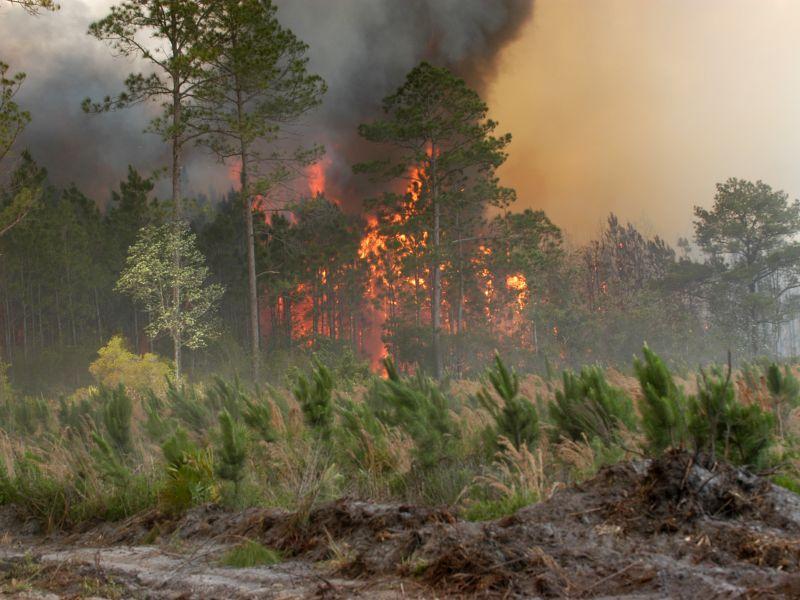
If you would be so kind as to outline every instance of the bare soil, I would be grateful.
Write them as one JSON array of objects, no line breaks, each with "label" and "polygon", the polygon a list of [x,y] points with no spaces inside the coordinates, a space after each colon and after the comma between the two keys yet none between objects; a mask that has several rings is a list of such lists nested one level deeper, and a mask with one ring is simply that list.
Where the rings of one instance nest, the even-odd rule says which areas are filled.
[{"label": "bare soil", "polygon": [[[657,460],[624,463],[606,469],[584,484],[557,492],[552,499],[496,521],[477,523],[461,521],[449,509],[377,504],[346,499],[318,507],[306,516],[269,509],[252,509],[233,514],[208,505],[176,519],[153,511],[116,524],[99,524],[69,535],[38,536],[7,511],[0,520],[0,584],[4,597],[27,598],[465,598],[472,597],[505,598],[795,598],[800,597],[800,497],[746,472],[678,451]],[[242,569],[220,567],[219,556],[245,538],[282,551],[287,560],[276,566]]]}]

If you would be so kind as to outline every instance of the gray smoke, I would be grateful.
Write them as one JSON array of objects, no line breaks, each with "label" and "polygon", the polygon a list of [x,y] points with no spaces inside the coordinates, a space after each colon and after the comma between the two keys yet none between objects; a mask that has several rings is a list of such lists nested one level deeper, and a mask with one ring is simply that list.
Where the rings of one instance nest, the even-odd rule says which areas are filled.
[{"label": "gray smoke", "polygon": [[[451,68],[481,91],[491,79],[499,51],[514,37],[532,13],[533,0],[278,0],[279,18],[310,46],[311,68],[326,79],[329,90],[322,107],[302,129],[308,142],[323,142],[327,148],[326,175],[335,195],[356,197],[350,178],[350,164],[365,157],[355,131],[359,123],[377,116],[381,99],[401,84],[406,73],[422,59]],[[0,3],[0,59],[29,75],[17,100],[33,113],[34,120],[20,141],[49,172],[55,185],[74,184],[103,204],[130,164],[147,174],[165,166],[168,152],[155,135],[142,133],[156,106],[144,106],[99,117],[82,114],[80,103],[86,96],[97,98],[120,90],[125,75],[140,68],[134,61],[112,56],[107,47],[85,34],[89,24],[106,13],[113,0],[61,0],[62,11],[36,18]],[[231,185],[225,170],[198,151],[193,151],[187,162],[186,176],[191,193],[222,193]]]}]

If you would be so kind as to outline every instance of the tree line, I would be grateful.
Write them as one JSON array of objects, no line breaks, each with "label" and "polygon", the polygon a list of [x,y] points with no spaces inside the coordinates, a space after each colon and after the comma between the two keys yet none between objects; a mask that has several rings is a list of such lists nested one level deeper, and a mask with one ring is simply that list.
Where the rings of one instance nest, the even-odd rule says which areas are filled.
[{"label": "tree line", "polygon": [[[178,377],[187,347],[190,372],[228,365],[258,380],[307,353],[326,352],[335,360],[391,354],[401,368],[427,370],[436,377],[470,375],[498,349],[520,367],[541,369],[588,362],[626,363],[645,340],[667,357],[685,364],[712,361],[730,349],[739,357],[796,353],[792,324],[797,314],[799,204],[765,183],[733,179],[718,184],[712,208],[696,208],[693,243],[683,238],[676,249],[612,215],[595,240],[576,248],[565,243],[561,230],[541,211],[512,211],[517,194],[500,184],[495,171],[505,162],[512,135],[501,133],[480,96],[452,72],[423,62],[410,71],[398,89],[383,100],[382,115],[359,126],[359,134],[374,147],[375,161],[354,165],[354,176],[371,179],[382,192],[364,201],[365,213],[353,216],[324,194],[277,204],[275,192],[319,158],[324,150],[313,143],[298,143],[294,127],[323,100],[326,82],[308,70],[307,45],[282,26],[272,3],[253,0],[220,2],[122,1],[88,31],[121,55],[136,56],[150,64],[148,72],[128,75],[123,92],[83,103],[88,113],[102,113],[153,100],[163,108],[148,127],[170,147],[170,198],[154,198],[154,178],[131,168],[102,210],[75,186],[56,190],[34,158],[23,151],[2,189],[0,228],[3,360],[11,364],[13,377],[26,385],[79,384],[92,354],[114,334],[122,333],[135,349],[172,353]],[[222,201],[185,197],[180,170],[187,149],[201,146],[237,171],[240,183]],[[0,159],[12,153],[12,145],[31,118],[13,99],[25,78],[1,64]]]}]

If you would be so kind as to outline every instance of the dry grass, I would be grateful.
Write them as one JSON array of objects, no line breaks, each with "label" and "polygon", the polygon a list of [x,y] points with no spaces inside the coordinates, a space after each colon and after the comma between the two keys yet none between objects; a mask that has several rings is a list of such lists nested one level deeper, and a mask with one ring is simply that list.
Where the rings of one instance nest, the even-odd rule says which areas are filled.
[{"label": "dry grass", "polygon": [[475,483],[484,484],[504,498],[519,497],[532,497],[541,501],[550,497],[558,485],[548,482],[545,472],[545,463],[541,446],[534,451],[523,445],[518,450],[509,439],[499,436],[498,443],[500,449],[496,454],[494,473],[479,476],[475,478]]}]

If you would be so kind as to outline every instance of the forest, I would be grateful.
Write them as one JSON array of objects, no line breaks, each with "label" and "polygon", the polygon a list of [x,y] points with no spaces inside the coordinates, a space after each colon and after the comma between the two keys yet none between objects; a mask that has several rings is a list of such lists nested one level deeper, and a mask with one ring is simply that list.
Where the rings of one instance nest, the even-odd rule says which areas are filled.
[{"label": "forest", "polygon": [[[118,185],[96,198],[78,184],[57,186],[35,154],[19,142],[36,116],[18,99],[28,77],[0,60],[0,509],[14,512],[8,535],[33,548],[41,535],[75,534],[82,548],[105,544],[188,548],[219,528],[199,570],[314,563],[349,598],[359,594],[355,581],[369,580],[389,595],[406,584],[416,597],[531,597],[621,597],[632,591],[664,593],[664,579],[685,577],[696,594],[757,591],[787,598],[800,586],[796,537],[800,516],[800,385],[796,364],[800,310],[800,201],[764,182],[734,176],[718,182],[692,214],[693,227],[675,245],[612,213],[588,242],[576,242],[541,210],[524,207],[499,173],[515,145],[477,88],[453,69],[424,60],[412,67],[352,133],[362,150],[348,165],[347,186],[326,186],[326,148],[303,123],[325,104],[329,84],[312,69],[308,44],[280,22],[281,11],[270,0],[124,0],[89,27],[86,43],[101,43],[120,61],[118,87],[80,105],[87,120],[147,106],[152,116],[145,133],[162,141],[165,161],[156,172],[131,163]],[[147,597],[147,586],[99,563],[60,570],[47,553],[3,554],[0,591],[17,594],[23,585],[86,597]],[[184,166],[198,152],[217,160],[229,172],[225,193],[194,194]],[[49,0],[0,0],[0,11],[26,10],[34,20],[60,7]],[[583,558],[574,554],[572,533],[544,534],[549,522],[592,532]],[[232,591],[194,582],[189,597],[246,597],[244,586]],[[310,597],[324,585],[298,570],[297,597]],[[697,565],[686,575],[678,563],[689,554]],[[626,512],[625,502],[642,503],[641,515]],[[613,527],[613,556],[603,527]]]}]

